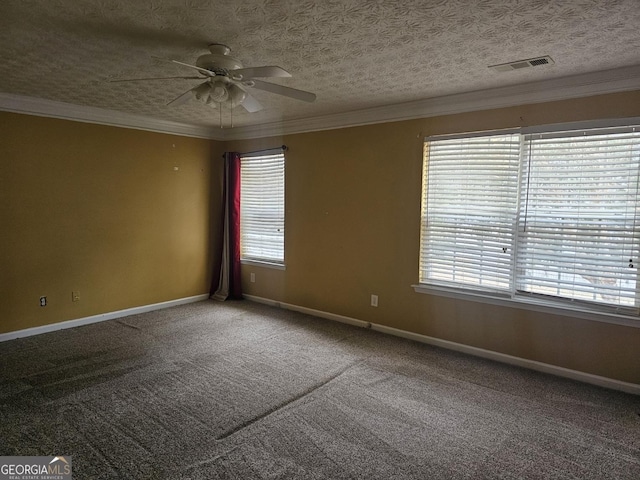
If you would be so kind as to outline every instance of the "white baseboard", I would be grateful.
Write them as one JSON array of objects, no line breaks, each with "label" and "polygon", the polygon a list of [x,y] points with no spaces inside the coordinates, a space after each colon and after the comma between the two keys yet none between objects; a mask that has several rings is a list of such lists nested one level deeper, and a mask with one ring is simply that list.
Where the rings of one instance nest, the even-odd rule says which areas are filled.
[{"label": "white baseboard", "polygon": [[247,299],[252,301],[299,312],[323,318],[374,330],[384,333],[476,356],[545,373],[575,380],[594,385],[633,394],[640,395],[640,384],[631,383],[591,374],[532,360],[445,340],[403,330],[322,311],[276,301],[251,295],[243,295]]},{"label": "white baseboard", "polygon": [[203,294],[194,296],[153,304],[130,308],[122,310],[95,315],[31,328],[0,334],[0,342],[61,330],[123,317],[171,307],[205,300],[209,298],[209,294]]},{"label": "white baseboard", "polygon": [[371,328],[371,323],[349,317],[313,309],[286,303],[280,302],[265,298],[251,295],[243,294],[243,298],[251,301],[298,312],[344,323],[364,328]]}]

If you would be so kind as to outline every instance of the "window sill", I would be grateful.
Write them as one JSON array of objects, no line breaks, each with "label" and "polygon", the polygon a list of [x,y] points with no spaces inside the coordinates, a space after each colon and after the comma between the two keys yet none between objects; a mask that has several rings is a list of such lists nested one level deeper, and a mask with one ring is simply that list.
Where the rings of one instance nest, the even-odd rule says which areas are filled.
[{"label": "window sill", "polygon": [[541,300],[521,297],[513,298],[508,295],[490,292],[466,290],[443,286],[419,284],[412,286],[415,292],[489,304],[534,311],[583,319],[593,321],[640,328],[640,319],[636,317],[613,313],[604,312],[571,306],[566,306]]},{"label": "window sill", "polygon": [[280,270],[287,270],[284,264],[277,263],[264,261],[252,260],[241,260],[241,265],[249,265]]}]

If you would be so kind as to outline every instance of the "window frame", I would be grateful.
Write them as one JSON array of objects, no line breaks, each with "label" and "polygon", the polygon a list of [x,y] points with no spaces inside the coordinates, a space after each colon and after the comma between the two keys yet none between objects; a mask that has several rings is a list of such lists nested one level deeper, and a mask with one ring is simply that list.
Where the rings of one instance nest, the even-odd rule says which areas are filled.
[{"label": "window frame", "polygon": [[[240,175],[241,190],[240,195],[241,199],[240,204],[240,260],[241,264],[258,266],[281,270],[285,270],[286,252],[285,246],[286,202],[286,159],[284,151],[279,148],[276,152],[274,148],[274,151],[266,151],[247,153],[246,154],[240,153],[240,159],[241,177]],[[282,164],[281,191],[282,197],[281,208],[282,230],[281,241],[282,259],[266,256],[262,257],[258,256],[245,256],[243,245],[243,238],[245,234],[243,226],[243,219],[246,215],[245,211],[243,215],[243,206],[246,200],[243,200],[243,195],[247,188],[244,178],[246,174],[243,174],[242,167],[247,165],[247,161],[255,160],[268,157],[281,157]]]},{"label": "window frame", "polygon": [[[512,259],[514,272],[511,280],[513,284],[509,291],[503,292],[469,286],[443,283],[428,283],[420,281],[412,286],[415,292],[477,302],[535,311],[551,314],[575,317],[589,320],[635,327],[640,327],[640,314],[637,309],[640,305],[640,286],[638,287],[636,310],[632,312],[615,306],[571,300],[560,297],[548,298],[517,291],[516,258]],[[567,131],[622,127],[635,127],[640,125],[640,116],[606,121],[593,121],[546,125],[514,129],[496,130],[448,135],[441,135],[423,138],[423,149],[428,141],[504,134],[515,131],[521,135],[521,147],[526,135]],[[419,234],[420,240],[419,259],[423,254],[423,235],[422,224],[425,218],[424,206],[425,188],[424,183],[421,192],[420,230]],[[422,262],[418,262],[418,271],[422,271]],[[640,285],[640,271],[635,276]],[[423,156],[423,174],[426,167]],[[518,228],[516,223],[514,230]]]}]

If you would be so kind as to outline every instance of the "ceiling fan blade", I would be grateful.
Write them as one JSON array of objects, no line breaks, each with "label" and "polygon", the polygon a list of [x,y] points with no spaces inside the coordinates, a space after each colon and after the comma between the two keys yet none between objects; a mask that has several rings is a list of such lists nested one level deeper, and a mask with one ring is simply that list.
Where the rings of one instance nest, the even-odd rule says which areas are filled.
[{"label": "ceiling fan blade", "polygon": [[171,60],[171,62],[177,64],[188,67],[194,69],[195,69],[206,75],[211,77],[215,77],[216,75],[215,73],[207,69],[181,62],[175,60]]},{"label": "ceiling fan blade", "polygon": [[179,65],[188,67],[197,70],[202,73],[208,76],[212,77],[216,76],[215,73],[203,68],[193,65],[181,62],[174,60],[170,60],[160,57],[156,56],[152,56],[152,58],[166,62],[174,63]]},{"label": "ceiling fan blade", "polygon": [[262,110],[264,108],[254,97],[247,93],[241,105],[247,112],[252,113]]},{"label": "ceiling fan blade", "polygon": [[258,77],[291,77],[290,73],[278,66],[262,66],[260,67],[250,67],[233,70],[229,72],[233,79],[240,80],[247,80]]},{"label": "ceiling fan blade", "polygon": [[308,102],[312,102],[316,100],[316,95],[310,92],[300,90],[259,80],[250,80],[249,85],[255,88],[273,93]]},{"label": "ceiling fan blade", "polygon": [[167,102],[167,106],[171,105],[174,106],[179,106],[185,103],[191,98],[192,94],[193,91],[202,85],[207,83],[208,82],[204,82],[189,90],[183,93],[168,103]]},{"label": "ceiling fan blade", "polygon": [[161,80],[172,79],[193,79],[202,80],[203,77],[199,76],[199,77],[173,76],[175,77],[157,77],[143,78],[123,79],[113,80],[109,80],[109,84],[110,83],[131,82],[138,81]]}]

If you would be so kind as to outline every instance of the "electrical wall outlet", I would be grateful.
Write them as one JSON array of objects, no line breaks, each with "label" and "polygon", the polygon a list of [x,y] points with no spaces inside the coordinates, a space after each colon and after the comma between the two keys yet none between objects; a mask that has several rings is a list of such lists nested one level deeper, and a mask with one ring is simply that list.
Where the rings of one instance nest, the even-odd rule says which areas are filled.
[{"label": "electrical wall outlet", "polygon": [[250,281],[251,283],[255,283],[255,274],[256,273],[252,272],[250,274]]},{"label": "electrical wall outlet", "polygon": [[41,296],[40,299],[40,306],[43,307],[47,305],[47,297],[45,296]]},{"label": "electrical wall outlet", "polygon": [[371,297],[371,306],[374,307],[378,307],[378,295],[372,294]]},{"label": "electrical wall outlet", "polygon": [[80,292],[78,291],[72,291],[72,302],[78,302],[80,299]]}]

